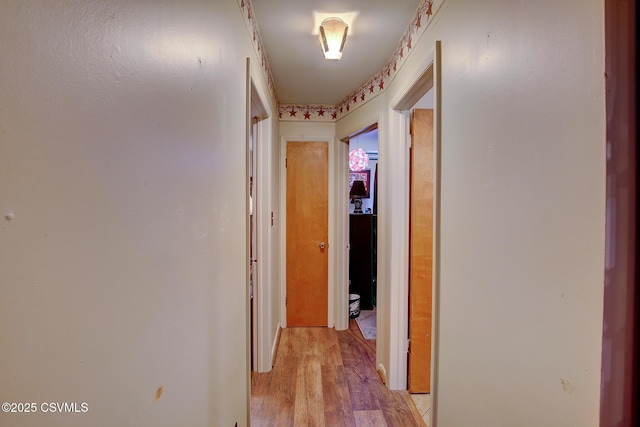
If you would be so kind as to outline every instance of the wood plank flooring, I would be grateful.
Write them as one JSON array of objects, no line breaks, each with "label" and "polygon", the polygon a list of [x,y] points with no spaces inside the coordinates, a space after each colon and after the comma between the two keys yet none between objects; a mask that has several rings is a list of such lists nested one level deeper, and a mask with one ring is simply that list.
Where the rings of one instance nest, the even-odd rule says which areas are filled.
[{"label": "wood plank flooring", "polygon": [[350,330],[342,331],[327,328],[313,327],[286,328],[282,330],[275,363],[271,372],[253,374],[251,400],[251,426],[297,427],[326,426],[334,427],[345,426],[408,427],[425,425],[406,391],[391,391],[382,382],[375,368],[375,344],[368,343],[362,336],[355,321],[350,319]]}]

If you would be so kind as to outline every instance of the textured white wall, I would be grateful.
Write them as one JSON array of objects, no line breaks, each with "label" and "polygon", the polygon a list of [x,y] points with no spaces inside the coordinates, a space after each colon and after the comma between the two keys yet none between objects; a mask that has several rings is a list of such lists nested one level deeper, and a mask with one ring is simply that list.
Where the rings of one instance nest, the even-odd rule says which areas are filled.
[{"label": "textured white wall", "polygon": [[443,41],[442,98],[442,178],[441,317],[438,421],[440,426],[469,425],[472,420],[486,420],[486,425],[555,426],[598,426],[604,263],[605,130],[603,26],[602,2],[593,0],[578,5],[569,0],[536,7],[525,1],[480,4],[470,1],[449,1],[433,31]]},{"label": "textured white wall", "polygon": [[[605,130],[603,26],[603,4],[596,0],[577,3],[566,0],[551,3],[445,0],[422,38],[414,43],[408,60],[386,92],[387,99],[398,99],[420,75],[433,51],[435,40],[442,40],[442,155],[441,177],[440,318],[434,413],[434,426],[449,427],[477,425],[498,426],[598,426],[604,262]],[[380,132],[381,164],[402,156],[405,148],[389,138],[383,118]],[[380,204],[395,200],[388,182],[379,182]],[[381,328],[394,330],[393,319],[378,316]],[[399,286],[392,274],[384,273],[389,286]],[[349,127],[349,115],[337,127]],[[386,227],[388,221],[380,216],[379,227]],[[380,229],[380,239],[387,239],[384,229]],[[382,353],[382,362],[394,361]],[[378,180],[391,180],[390,176],[381,175]],[[393,187],[394,195],[403,188]]]},{"label": "textured white wall", "polygon": [[0,290],[0,401],[19,402],[87,402],[88,412],[81,414],[0,414],[0,426],[68,426],[247,425],[248,379],[246,320],[246,223],[245,76],[246,58],[254,53],[237,1],[161,0],[153,2],[122,0],[52,2],[11,0],[0,3]]}]

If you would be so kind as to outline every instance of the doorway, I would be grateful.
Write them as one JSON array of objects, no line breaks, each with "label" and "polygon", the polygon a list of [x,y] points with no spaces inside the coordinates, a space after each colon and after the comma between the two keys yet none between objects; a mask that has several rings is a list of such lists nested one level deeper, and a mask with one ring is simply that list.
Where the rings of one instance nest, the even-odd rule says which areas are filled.
[{"label": "doorway", "polygon": [[[354,133],[344,140],[349,146],[349,225],[349,314],[356,322],[364,339],[368,341],[374,349],[377,332],[377,195],[378,160],[378,124],[374,124]],[[357,190],[358,186],[354,187],[355,181],[362,181],[364,191],[361,195]]]},{"label": "doorway", "polygon": [[[389,375],[391,384],[399,389],[409,388],[410,369],[408,351],[413,344],[410,340],[410,286],[409,282],[410,260],[410,236],[409,185],[410,147],[412,143],[410,133],[411,112],[417,108],[429,108],[433,110],[433,126],[431,132],[433,140],[433,187],[432,228],[431,297],[431,333],[426,341],[431,350],[430,373],[430,393],[412,394],[412,397],[425,397],[424,403],[428,404],[430,418],[436,417],[438,382],[437,374],[438,358],[439,283],[440,209],[440,109],[441,90],[440,85],[440,64],[441,46],[440,41],[436,41],[433,51],[426,60],[426,69],[401,96],[391,101],[392,109],[389,116],[390,138],[396,142],[395,148],[386,150],[390,152],[390,168],[407,171],[406,175],[387,180],[405,191],[395,199],[401,203],[406,201],[406,205],[399,207],[398,213],[406,222],[406,234],[398,235],[397,239],[385,244],[396,244],[400,248],[407,248],[406,252],[390,253],[390,273],[401,275],[400,286],[390,289],[390,298],[407,302],[391,307],[390,319],[398,325],[397,329],[392,331],[390,342],[392,357],[398,364],[392,364]],[[417,332],[428,333],[424,330]]]},{"label": "doorway", "polygon": [[265,230],[265,210],[260,206],[261,198],[265,193],[264,184],[266,180],[264,168],[260,169],[259,165],[264,164],[265,140],[265,133],[263,128],[269,115],[253,81],[250,76],[249,60],[247,59],[248,100],[247,137],[247,232],[248,239],[247,246],[247,275],[249,306],[248,333],[250,372],[269,370],[269,353],[270,349],[268,341],[264,339],[266,333],[263,326],[266,311],[262,308],[266,303],[267,298],[262,298],[260,286],[260,279],[265,276],[265,272],[260,270],[257,260],[263,255],[265,262],[268,255],[264,249],[264,242],[261,238]]},{"label": "doorway", "polygon": [[327,142],[298,142],[288,141],[286,147],[286,299],[286,323],[288,327],[303,326],[328,326],[328,303],[329,293],[328,270],[329,253],[328,236],[328,213],[329,199],[328,166],[329,150]]},{"label": "doorway", "polygon": [[258,116],[252,111],[251,125],[250,128],[248,169],[249,173],[249,199],[248,203],[249,219],[249,284],[250,312],[250,356],[251,372],[258,371],[257,362],[259,357],[258,320],[258,267],[257,263],[258,255],[258,232],[257,209],[258,196],[256,186],[257,176],[256,172],[258,159],[256,147],[257,137],[256,139]]}]

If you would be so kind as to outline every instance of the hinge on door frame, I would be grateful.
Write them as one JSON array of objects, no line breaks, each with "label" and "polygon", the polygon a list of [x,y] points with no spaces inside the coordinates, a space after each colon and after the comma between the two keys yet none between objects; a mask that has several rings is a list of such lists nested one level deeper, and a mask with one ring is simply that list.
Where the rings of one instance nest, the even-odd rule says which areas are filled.
[{"label": "hinge on door frame", "polygon": [[406,348],[406,352],[409,353],[411,352],[411,343],[410,339],[407,339]]},{"label": "hinge on door frame", "polygon": [[289,159],[285,158],[285,168],[289,167],[288,166],[288,160]]}]

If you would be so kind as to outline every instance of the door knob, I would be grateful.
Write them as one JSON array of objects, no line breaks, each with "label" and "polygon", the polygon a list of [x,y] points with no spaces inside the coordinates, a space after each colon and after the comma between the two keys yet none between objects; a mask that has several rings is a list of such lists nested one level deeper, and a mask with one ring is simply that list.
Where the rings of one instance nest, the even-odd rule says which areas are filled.
[{"label": "door knob", "polygon": [[323,250],[324,250],[326,246],[325,242],[321,242],[319,245],[320,249]]}]

